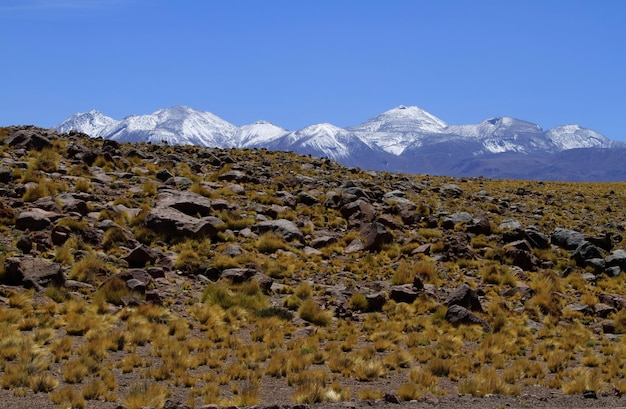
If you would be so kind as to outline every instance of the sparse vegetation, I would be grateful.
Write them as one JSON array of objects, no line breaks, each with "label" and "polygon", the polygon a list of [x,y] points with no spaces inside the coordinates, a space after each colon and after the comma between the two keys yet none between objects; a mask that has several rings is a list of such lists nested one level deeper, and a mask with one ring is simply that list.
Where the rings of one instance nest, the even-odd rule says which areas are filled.
[{"label": "sparse vegetation", "polygon": [[[626,322],[623,295],[626,291],[620,264],[607,256],[626,248],[624,216],[617,211],[625,200],[623,184],[588,184],[471,179],[369,173],[309,157],[259,150],[226,150],[159,144],[120,144],[121,157],[102,154],[101,141],[87,139],[81,144],[99,155],[91,165],[65,160],[66,140],[57,141],[49,151],[22,151],[5,176],[7,193],[0,203],[0,391],[26,400],[35,393],[59,407],[83,408],[103,402],[130,407],[162,407],[171,393],[191,407],[209,404],[232,406],[377,400],[394,393],[400,400],[431,399],[462,394],[515,396],[539,390],[577,395],[591,389],[605,400],[615,389],[626,392],[624,367]],[[558,227],[574,230],[598,246],[599,260],[618,269],[602,270],[600,261],[577,262],[571,249],[561,248],[550,235]],[[475,291],[480,308],[464,299],[472,318],[488,327],[452,321],[445,300],[465,282]],[[369,247],[361,229],[377,219],[390,234],[392,242]],[[260,221],[288,219],[303,236],[293,241],[285,231],[264,232]],[[489,219],[489,225],[474,226],[469,221],[443,227],[443,219],[460,210]],[[49,219],[36,228],[17,218],[23,211],[37,208]],[[387,192],[401,188],[412,205],[377,199]],[[464,190],[464,198],[442,197],[441,185],[456,183]],[[178,186],[163,183],[163,170],[192,180]],[[342,184],[349,184],[366,205],[357,210]],[[269,398],[264,388],[269,378],[283,393]],[[51,274],[61,271],[64,279],[45,281],[30,272]],[[241,170],[248,178],[231,180],[228,172]],[[168,214],[176,216],[167,229],[160,228]],[[488,202],[475,194],[486,190],[494,199]],[[145,152],[149,160],[129,153],[131,149]],[[505,224],[512,220],[522,225],[512,230]],[[9,146],[2,147],[4,155],[13,155]],[[78,207],[72,197],[86,201]]]}]

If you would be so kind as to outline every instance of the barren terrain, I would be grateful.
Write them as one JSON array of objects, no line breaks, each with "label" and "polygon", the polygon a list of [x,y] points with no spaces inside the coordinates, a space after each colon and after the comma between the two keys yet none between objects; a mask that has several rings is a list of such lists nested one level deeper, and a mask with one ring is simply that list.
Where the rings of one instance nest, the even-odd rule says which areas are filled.
[{"label": "barren terrain", "polygon": [[343,167],[332,161],[280,152],[142,144],[120,144],[75,133],[63,134],[32,127],[0,128],[0,402],[11,408],[176,408],[209,406],[314,407],[624,407],[626,348],[621,334],[626,330],[625,183],[556,183],[405,175]]}]

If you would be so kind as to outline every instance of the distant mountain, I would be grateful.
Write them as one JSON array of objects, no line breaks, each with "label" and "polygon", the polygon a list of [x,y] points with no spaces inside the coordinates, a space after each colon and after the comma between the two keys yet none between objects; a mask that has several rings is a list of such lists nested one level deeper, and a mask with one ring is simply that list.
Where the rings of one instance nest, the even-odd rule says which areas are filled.
[{"label": "distant mountain", "polygon": [[289,133],[267,144],[267,148],[274,150],[292,151],[303,154],[334,159],[341,163],[351,166],[362,166],[366,163],[368,168],[376,168],[385,167],[394,156],[385,152],[376,145],[366,140],[355,133],[328,123],[324,123],[309,126],[294,132]]},{"label": "distant mountain", "polygon": [[86,113],[79,113],[70,117],[55,128],[58,132],[67,132],[74,130],[82,132],[93,137],[106,136],[107,134],[106,130],[119,122],[114,119],[104,115],[98,111],[92,110]]},{"label": "distant mountain", "polygon": [[237,144],[238,147],[263,147],[289,133],[290,132],[278,126],[266,121],[258,121],[249,125],[245,125],[239,128],[233,142]]},{"label": "distant mountain", "polygon": [[408,145],[417,143],[425,136],[442,133],[447,126],[445,122],[425,111],[417,107],[407,107],[402,105],[398,107],[385,112],[361,124],[347,128],[348,130],[361,136],[365,139],[377,145],[384,150],[395,155],[400,155]]},{"label": "distant mountain", "polygon": [[551,140],[553,144],[557,146],[559,150],[564,150],[582,148],[608,148],[614,146],[615,144],[607,138],[600,134],[592,130],[575,125],[567,125],[558,127],[548,130],[545,134],[547,138]]},{"label": "distant mountain", "polygon": [[74,115],[54,128],[62,132],[76,130],[90,135],[127,142],[166,142],[170,144],[193,144],[208,147],[266,148],[334,159],[343,164],[366,169],[457,176],[483,176],[497,178],[567,180],[626,180],[626,143],[613,141],[594,131],[577,125],[565,125],[545,131],[535,124],[510,117],[491,118],[477,124],[463,125],[452,125],[415,106],[399,106],[374,117],[359,125],[342,128],[326,123],[316,124],[291,132],[267,121],[261,121],[238,127],[208,112],[197,111],[185,106],[176,106],[147,115],[131,116],[117,121],[95,110]]}]

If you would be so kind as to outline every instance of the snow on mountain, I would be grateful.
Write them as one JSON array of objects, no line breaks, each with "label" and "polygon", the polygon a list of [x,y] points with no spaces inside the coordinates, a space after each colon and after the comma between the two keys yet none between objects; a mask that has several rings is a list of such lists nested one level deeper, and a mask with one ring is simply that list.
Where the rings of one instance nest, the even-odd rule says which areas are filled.
[{"label": "snow on mountain", "polygon": [[290,132],[278,126],[266,121],[258,121],[252,124],[240,126],[234,139],[239,147],[262,147],[287,134]]},{"label": "snow on mountain", "polygon": [[104,115],[96,110],[92,110],[85,113],[78,113],[70,117],[57,126],[56,130],[60,132],[68,132],[72,130],[84,133],[93,137],[105,136],[105,130],[109,127],[114,126],[118,121],[110,117]]},{"label": "snow on mountain", "polygon": [[590,129],[584,128],[578,125],[566,125],[553,128],[545,132],[547,138],[551,140],[561,150],[596,147],[602,148],[611,146],[611,141],[602,135]]},{"label": "snow on mountain", "polygon": [[483,153],[498,153],[511,152],[530,153],[536,151],[546,151],[550,152],[555,150],[553,143],[544,136],[544,132],[538,125],[528,122],[509,117],[499,117],[488,119],[478,124],[469,125],[451,126],[447,127],[445,133],[451,135],[469,140],[473,140],[481,143],[483,147],[483,152],[477,152],[478,154]]},{"label": "snow on mountain", "polygon": [[168,109],[162,109],[148,115],[130,116],[120,121],[113,127],[107,129],[107,138],[123,142],[132,142],[147,141],[155,143],[164,141],[170,144],[178,144],[182,145],[189,144],[211,147],[232,147],[232,140],[237,132],[237,127],[211,113],[198,111],[184,106],[176,106]]},{"label": "snow on mountain", "polygon": [[384,150],[395,155],[400,155],[407,146],[419,139],[426,134],[440,133],[448,126],[445,122],[431,114],[415,106],[407,107],[402,105],[393,109],[387,111],[359,125],[348,127],[347,130],[355,133],[365,140],[375,144]]},{"label": "snow on mountain", "polygon": [[328,123],[322,123],[309,126],[288,134],[276,140],[268,146],[274,149],[291,150],[300,153],[321,156],[339,160],[349,157],[357,150],[370,150],[374,149],[370,144],[354,133],[347,130]]},{"label": "snow on mountain", "polygon": [[[507,175],[517,174],[536,177],[515,169],[515,163],[531,163],[526,160],[518,160],[522,156],[536,158],[540,156],[546,161],[557,153],[582,148],[622,148],[626,148],[626,143],[611,141],[594,131],[575,125],[558,127],[545,132],[536,124],[508,117],[491,118],[477,124],[465,125],[450,125],[418,107],[401,106],[387,111],[361,124],[344,129],[327,123],[313,125],[291,132],[269,122],[261,121],[238,127],[208,112],[197,111],[184,106],[165,108],[148,115],[132,116],[117,121],[96,111],[76,114],[57,126],[58,131],[76,130],[91,135],[128,142],[147,141],[156,142],[165,141],[170,144],[192,144],[210,147],[263,147],[334,159],[346,165],[378,170],[451,174],[455,172],[468,172],[471,167],[478,173],[493,175],[506,167]],[[590,152],[584,152],[577,155],[594,157]]]}]

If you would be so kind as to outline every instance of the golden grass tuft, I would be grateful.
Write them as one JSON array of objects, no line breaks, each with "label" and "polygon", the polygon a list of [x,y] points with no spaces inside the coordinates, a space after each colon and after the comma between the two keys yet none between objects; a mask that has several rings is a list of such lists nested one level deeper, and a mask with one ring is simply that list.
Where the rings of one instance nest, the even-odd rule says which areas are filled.
[{"label": "golden grass tuft", "polygon": [[256,242],[256,249],[262,253],[274,253],[278,250],[289,250],[290,246],[283,240],[283,238],[272,232],[268,232],[263,234],[258,238]]},{"label": "golden grass tuft", "polygon": [[140,409],[144,407],[153,407],[157,409],[162,409],[165,403],[166,398],[169,396],[169,392],[163,385],[156,383],[140,382],[131,384],[128,392],[122,400],[123,404],[130,409]]},{"label": "golden grass tuft", "polygon": [[312,299],[307,299],[302,302],[298,310],[299,317],[307,321],[317,325],[324,326],[328,325],[331,321],[333,317],[333,312],[331,311],[322,309],[317,302]]}]

